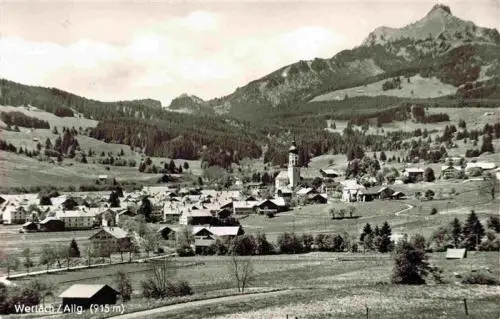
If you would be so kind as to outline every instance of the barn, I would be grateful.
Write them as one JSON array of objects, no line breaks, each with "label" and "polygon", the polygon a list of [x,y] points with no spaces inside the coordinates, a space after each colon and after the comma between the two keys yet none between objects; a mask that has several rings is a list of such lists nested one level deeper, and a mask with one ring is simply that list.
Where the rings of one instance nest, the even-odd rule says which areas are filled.
[{"label": "barn", "polygon": [[103,284],[99,285],[85,284],[74,284],[64,291],[59,297],[62,298],[62,308],[70,309],[78,307],[88,308],[92,305],[97,305],[116,304],[117,296],[119,292],[107,285]]}]

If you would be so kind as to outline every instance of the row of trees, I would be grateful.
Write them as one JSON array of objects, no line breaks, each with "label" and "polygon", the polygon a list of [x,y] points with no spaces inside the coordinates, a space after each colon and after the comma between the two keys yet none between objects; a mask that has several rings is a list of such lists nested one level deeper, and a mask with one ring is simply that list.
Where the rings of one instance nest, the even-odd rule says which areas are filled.
[{"label": "row of trees", "polygon": [[430,239],[430,242],[435,246],[437,250],[442,251],[448,248],[466,248],[470,250],[497,251],[500,247],[500,238],[498,238],[496,234],[500,233],[500,219],[496,216],[490,216],[487,222],[487,231],[484,226],[473,209],[463,224],[457,217],[448,226],[438,228],[433,234]]},{"label": "row of trees", "polygon": [[0,119],[6,124],[10,126],[17,126],[29,128],[40,129],[48,129],[51,127],[47,121],[41,120],[35,117],[28,116],[21,112],[17,111],[10,112],[0,112]]}]

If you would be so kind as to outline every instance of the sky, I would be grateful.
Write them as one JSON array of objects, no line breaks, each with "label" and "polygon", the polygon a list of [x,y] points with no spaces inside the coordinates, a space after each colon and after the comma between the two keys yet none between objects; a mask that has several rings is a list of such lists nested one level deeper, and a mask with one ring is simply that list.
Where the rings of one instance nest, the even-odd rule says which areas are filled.
[{"label": "sky", "polygon": [[[0,0],[0,77],[25,84],[60,88],[89,98],[107,101],[147,98],[158,99],[165,105],[182,93],[194,94],[204,99],[219,97],[232,93],[235,89],[288,64],[317,57],[330,58],[340,51],[358,46],[372,30],[380,26],[401,27],[424,17],[438,1],[422,0],[356,0],[234,1],[169,0],[161,1],[75,0],[71,1],[37,0]],[[460,18],[472,21],[480,26],[500,29],[500,0],[439,1],[451,7],[452,14]]]}]

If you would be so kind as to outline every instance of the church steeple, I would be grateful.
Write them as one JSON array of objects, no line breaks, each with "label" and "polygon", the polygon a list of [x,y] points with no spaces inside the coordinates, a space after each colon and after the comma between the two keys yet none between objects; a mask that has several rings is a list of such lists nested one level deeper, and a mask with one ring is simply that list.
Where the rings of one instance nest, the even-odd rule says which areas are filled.
[{"label": "church steeple", "polygon": [[295,140],[295,138],[292,142],[292,144],[289,149],[288,175],[290,184],[291,187],[295,187],[299,182],[300,178],[300,171],[298,155],[298,149]]}]

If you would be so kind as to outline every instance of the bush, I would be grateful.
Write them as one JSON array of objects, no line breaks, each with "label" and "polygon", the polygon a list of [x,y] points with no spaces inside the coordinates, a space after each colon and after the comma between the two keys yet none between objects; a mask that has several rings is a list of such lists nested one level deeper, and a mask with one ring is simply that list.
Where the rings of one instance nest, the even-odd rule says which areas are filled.
[{"label": "bush", "polygon": [[176,251],[179,256],[179,257],[183,257],[194,256],[195,254],[194,250],[188,245],[182,245],[178,247],[177,246]]},{"label": "bush", "polygon": [[179,281],[177,282],[169,282],[167,286],[167,297],[178,297],[190,295],[194,294],[192,289],[187,281]]},{"label": "bush", "polygon": [[464,277],[462,281],[463,284],[468,284],[489,285],[499,285],[500,283],[500,282],[497,278],[487,271],[483,270],[479,271],[475,271],[471,272]]},{"label": "bush", "polygon": [[438,212],[437,208],[433,207],[432,208],[430,214],[431,215],[436,215]]}]

